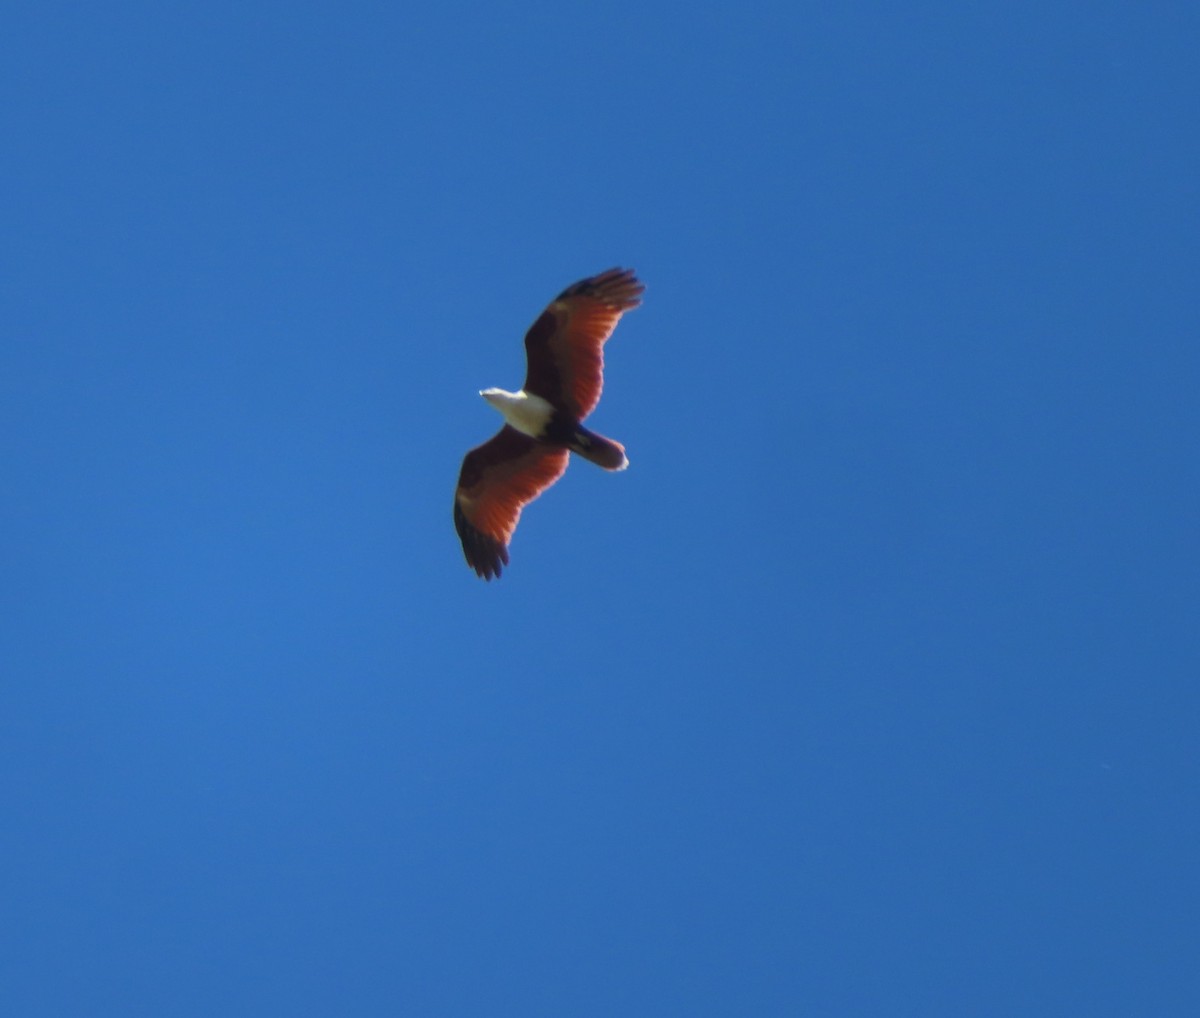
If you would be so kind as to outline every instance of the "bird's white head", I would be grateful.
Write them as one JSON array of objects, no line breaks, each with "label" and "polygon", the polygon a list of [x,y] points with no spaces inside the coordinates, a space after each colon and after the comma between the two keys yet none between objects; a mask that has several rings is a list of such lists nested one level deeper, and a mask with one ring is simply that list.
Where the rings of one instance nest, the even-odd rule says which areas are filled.
[{"label": "bird's white head", "polygon": [[480,391],[479,395],[483,398],[496,409],[503,413],[505,407],[511,405],[516,395],[500,388],[491,387]]}]

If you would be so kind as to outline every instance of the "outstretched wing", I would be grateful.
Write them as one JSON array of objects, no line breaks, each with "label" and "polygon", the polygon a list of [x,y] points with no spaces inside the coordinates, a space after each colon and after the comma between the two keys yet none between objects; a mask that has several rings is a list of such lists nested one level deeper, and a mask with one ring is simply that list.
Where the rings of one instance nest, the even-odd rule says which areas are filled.
[{"label": "outstretched wing", "polygon": [[454,520],[468,563],[479,576],[489,580],[501,574],[502,565],[508,565],[507,545],[516,527],[523,507],[556,481],[566,469],[569,457],[568,450],[542,444],[506,425],[492,439],[470,451],[464,458],[455,495]]},{"label": "outstretched wing", "polygon": [[523,390],[543,397],[581,421],[595,408],[603,387],[603,347],[623,313],[639,306],[644,287],[632,270],[615,268],[567,287],[545,310],[526,334],[527,372]]}]

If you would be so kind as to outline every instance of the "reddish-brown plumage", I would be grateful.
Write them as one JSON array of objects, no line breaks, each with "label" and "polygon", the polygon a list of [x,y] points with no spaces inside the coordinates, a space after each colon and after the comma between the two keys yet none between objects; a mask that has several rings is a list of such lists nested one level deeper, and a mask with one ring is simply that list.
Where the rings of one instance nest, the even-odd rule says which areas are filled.
[{"label": "reddish-brown plumage", "polygon": [[507,548],[523,508],[557,480],[566,469],[571,448],[607,469],[623,469],[626,462],[621,445],[580,428],[578,423],[596,407],[603,385],[603,347],[624,311],[638,307],[644,288],[631,270],[613,269],[570,286],[549,305],[526,335],[527,375],[523,391],[546,399],[555,412],[538,438],[533,438],[506,424],[492,439],[469,452],[463,462],[455,498],[454,520],[469,565],[484,579],[497,578],[508,561]]},{"label": "reddish-brown plumage", "polygon": [[566,449],[541,443],[505,425],[492,439],[470,451],[463,461],[455,501],[456,526],[469,563],[481,577],[500,576],[501,565],[508,562],[506,547],[516,527],[523,507],[556,481],[567,468],[569,453]]},{"label": "reddish-brown plumage", "polygon": [[567,288],[551,303],[527,333],[525,341],[528,368],[523,390],[541,396],[569,413],[577,421],[581,421],[595,409],[603,387],[603,346],[614,330],[623,312],[638,307],[644,288],[632,270],[612,269]]}]

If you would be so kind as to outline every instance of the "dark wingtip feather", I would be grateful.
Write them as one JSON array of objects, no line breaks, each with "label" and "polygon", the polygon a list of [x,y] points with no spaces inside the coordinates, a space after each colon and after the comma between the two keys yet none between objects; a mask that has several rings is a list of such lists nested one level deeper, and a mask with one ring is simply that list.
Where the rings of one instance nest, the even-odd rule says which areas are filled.
[{"label": "dark wingtip feather", "polygon": [[615,267],[599,274],[582,280],[566,288],[556,299],[561,300],[576,296],[589,297],[622,311],[631,310],[639,306],[646,286],[638,279],[634,270]]},{"label": "dark wingtip feather", "polygon": [[454,509],[454,523],[462,543],[466,561],[479,577],[489,581],[493,578],[499,578],[502,572],[502,567],[508,564],[509,558],[506,546],[484,534],[472,525],[456,499]]}]

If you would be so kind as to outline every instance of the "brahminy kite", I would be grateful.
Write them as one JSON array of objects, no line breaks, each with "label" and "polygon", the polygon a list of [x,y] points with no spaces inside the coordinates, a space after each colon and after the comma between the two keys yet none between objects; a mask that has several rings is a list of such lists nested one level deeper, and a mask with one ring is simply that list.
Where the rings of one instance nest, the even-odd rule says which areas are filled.
[{"label": "brahminy kite", "polygon": [[515,393],[496,388],[483,389],[479,394],[504,416],[505,423],[495,437],[468,452],[463,462],[455,495],[454,520],[468,564],[486,581],[498,576],[509,561],[507,548],[523,508],[557,480],[565,472],[571,451],[610,471],[624,470],[629,463],[622,445],[581,426],[598,402],[603,386],[603,347],[623,313],[639,306],[644,287],[632,270],[614,268],[566,288],[543,312],[525,336],[527,371],[523,389]]}]

